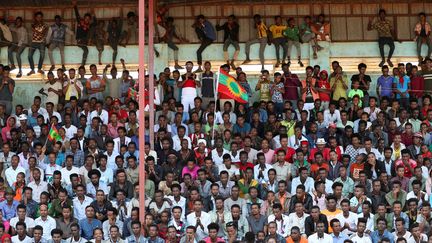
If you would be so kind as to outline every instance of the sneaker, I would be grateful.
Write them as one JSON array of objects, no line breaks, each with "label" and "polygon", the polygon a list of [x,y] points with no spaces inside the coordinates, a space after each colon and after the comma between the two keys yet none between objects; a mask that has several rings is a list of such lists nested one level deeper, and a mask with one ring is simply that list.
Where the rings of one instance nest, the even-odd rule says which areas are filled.
[{"label": "sneaker", "polygon": [[21,71],[17,73],[16,78],[18,78],[22,77],[22,72]]},{"label": "sneaker", "polygon": [[10,69],[11,71],[15,69],[16,69],[16,67],[13,63],[10,67]]},{"label": "sneaker", "polygon": [[50,72],[54,71],[55,67],[55,65],[52,65],[49,70],[49,72]]},{"label": "sneaker", "polygon": [[387,59],[387,62],[390,67],[393,67],[394,66],[390,59]]},{"label": "sneaker", "polygon": [[275,63],[275,68],[278,68],[280,65],[280,61],[277,61],[276,65]]},{"label": "sneaker", "polygon": [[195,73],[199,73],[203,72],[202,68],[200,66],[198,69],[193,72]]},{"label": "sneaker", "polygon": [[174,68],[177,70],[181,69],[185,69],[183,67],[177,64],[175,64]]},{"label": "sneaker", "polygon": [[384,59],[383,62],[382,60],[379,64],[379,67],[383,67],[383,66],[385,63]]},{"label": "sneaker", "polygon": [[242,64],[247,64],[251,62],[251,60],[250,59],[246,59]]},{"label": "sneaker", "polygon": [[229,64],[234,71],[236,68],[235,63],[234,65],[234,60],[232,60]]},{"label": "sneaker", "polygon": [[32,70],[26,75],[29,76],[35,74],[35,72],[36,71]]},{"label": "sneaker", "polygon": [[41,68],[40,70],[39,68],[38,73],[43,75],[44,73],[44,72]]},{"label": "sneaker", "polygon": [[314,60],[315,59],[319,58],[317,57],[317,53],[314,53],[313,56]]},{"label": "sneaker", "polygon": [[304,65],[300,59],[298,62],[298,64],[301,66],[299,67],[304,67]]}]

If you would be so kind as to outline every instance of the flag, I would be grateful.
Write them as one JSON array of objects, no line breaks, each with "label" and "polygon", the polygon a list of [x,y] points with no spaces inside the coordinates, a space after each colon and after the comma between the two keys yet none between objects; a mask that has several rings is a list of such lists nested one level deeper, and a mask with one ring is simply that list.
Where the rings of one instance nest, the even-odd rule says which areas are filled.
[{"label": "flag", "polygon": [[48,135],[48,139],[49,141],[53,141],[53,140],[57,141],[61,140],[61,137],[58,132],[57,128],[53,125],[52,125]]},{"label": "flag", "polygon": [[249,98],[247,93],[241,85],[228,73],[221,69],[219,72],[218,79],[218,85],[217,92],[224,94],[228,96],[236,101],[240,103],[248,103],[248,98]]}]

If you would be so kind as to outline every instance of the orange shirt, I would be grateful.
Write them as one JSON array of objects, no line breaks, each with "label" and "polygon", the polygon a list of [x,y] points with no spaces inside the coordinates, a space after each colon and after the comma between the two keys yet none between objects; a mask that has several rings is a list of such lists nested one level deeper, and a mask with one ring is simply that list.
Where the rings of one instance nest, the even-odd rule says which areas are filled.
[{"label": "orange shirt", "polygon": [[330,221],[335,218],[338,214],[342,213],[342,210],[341,209],[337,209],[333,212],[330,211],[326,209],[320,212],[325,215],[326,215],[329,227],[328,225],[328,233],[332,233],[332,228],[330,226]]},{"label": "orange shirt", "polygon": [[320,168],[324,168],[328,171],[329,171],[329,167],[328,163],[323,163],[320,165],[316,164],[318,163],[313,163],[311,166],[311,172],[313,173],[317,173]]},{"label": "orange shirt", "polygon": [[358,179],[359,177],[359,173],[364,170],[364,163],[360,164],[356,162],[357,163],[352,164],[350,170],[351,176],[352,174],[353,179]]},{"label": "orange shirt", "polygon": [[[301,236],[299,243],[308,243],[308,240],[306,238],[302,237]],[[292,236],[290,236],[286,238],[286,243],[294,243],[294,242],[291,237]]]}]

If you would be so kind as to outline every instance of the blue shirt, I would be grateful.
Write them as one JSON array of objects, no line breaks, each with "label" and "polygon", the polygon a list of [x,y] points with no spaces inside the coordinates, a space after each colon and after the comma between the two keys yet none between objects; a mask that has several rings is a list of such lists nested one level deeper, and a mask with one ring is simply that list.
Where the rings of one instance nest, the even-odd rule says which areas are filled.
[{"label": "blue shirt", "polygon": [[371,232],[371,236],[370,234],[373,243],[377,243],[381,241],[384,238],[388,238],[390,241],[390,243],[394,243],[394,236],[389,231],[385,230],[384,231],[383,235],[380,235],[378,230]]},{"label": "blue shirt", "polygon": [[237,124],[238,123],[234,124],[233,129],[233,133],[242,133],[246,134],[250,132],[251,128],[250,124],[246,122],[244,122],[243,127],[241,127]]},{"label": "blue shirt", "polygon": [[2,211],[3,217],[4,219],[9,221],[12,218],[16,216],[16,211],[17,207],[19,204],[19,202],[14,200],[12,201],[12,205],[8,205],[6,200],[0,203],[0,210]]},{"label": "blue shirt", "polygon": [[102,224],[99,220],[95,219],[92,219],[90,223],[87,218],[86,218],[79,221],[79,225],[81,230],[81,236],[86,239],[89,240],[93,238],[93,230],[96,228],[102,228]]},{"label": "blue shirt", "polygon": [[331,235],[333,239],[333,243],[342,243],[346,240],[350,238],[345,234],[341,232],[337,238],[334,234],[333,232]]},{"label": "blue shirt", "polygon": [[[406,75],[402,77],[404,81],[401,85],[400,81],[400,77],[398,76],[395,77],[393,81],[393,82],[396,86],[397,90],[399,90],[401,92],[406,92],[408,90],[408,86],[410,82],[410,78]],[[400,98],[400,94],[396,94],[396,98]],[[407,93],[405,98],[409,98],[409,93],[408,95]]]},{"label": "blue shirt", "polygon": [[204,23],[204,27],[203,29],[206,36],[208,38],[214,41],[216,38],[216,34],[215,30],[213,26],[210,22],[206,20]]},{"label": "blue shirt", "polygon": [[381,96],[391,97],[393,91],[392,90],[393,82],[394,78],[391,76],[383,77],[385,76],[380,76],[377,81],[377,85],[381,88]]},{"label": "blue shirt", "polygon": [[147,239],[142,235],[140,236],[138,240],[137,241],[134,235],[132,235],[126,238],[128,243],[146,243],[147,241]]}]

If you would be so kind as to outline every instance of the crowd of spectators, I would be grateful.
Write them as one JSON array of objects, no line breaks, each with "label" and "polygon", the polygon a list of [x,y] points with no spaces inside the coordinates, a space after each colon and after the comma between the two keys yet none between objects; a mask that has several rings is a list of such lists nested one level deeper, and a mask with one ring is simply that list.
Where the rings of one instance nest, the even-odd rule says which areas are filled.
[{"label": "crowd of spectators", "polygon": [[[54,242],[99,242],[179,243],[207,242],[346,243],[376,243],[431,242],[432,140],[432,61],[429,56],[421,59],[418,65],[400,63],[392,69],[391,54],[385,60],[383,52],[382,75],[376,80],[372,80],[364,63],[358,64],[358,73],[349,78],[337,61],[332,62],[332,70],[322,70],[319,65],[305,67],[305,77],[300,77],[290,71],[289,49],[303,41],[310,41],[315,55],[320,50],[319,41],[330,41],[323,15],[318,18],[322,25],[321,34],[296,28],[292,19],[288,19],[289,27],[282,27],[282,17],[275,17],[276,24],[267,28],[258,14],[254,16],[258,38],[247,43],[246,54],[253,43],[260,43],[260,60],[264,62],[263,50],[270,40],[285,51],[277,63],[283,70],[270,76],[268,70],[262,70],[257,85],[252,88],[241,68],[234,65],[238,49],[238,25],[232,15],[226,24],[215,28],[225,31],[224,52],[230,44],[237,48],[233,58],[219,68],[232,74],[248,94],[259,93],[259,99],[244,104],[236,102],[228,96],[216,93],[216,76],[209,61],[202,63],[201,52],[214,41],[208,33],[213,28],[203,16],[199,16],[194,26],[202,42],[198,55],[198,72],[194,72],[194,62],[186,61],[184,74],[166,67],[155,79],[155,90],[149,90],[149,76],[145,77],[145,96],[147,107],[138,109],[138,84],[130,75],[122,58],[122,74],[118,76],[113,52],[113,65],[107,65],[100,76],[94,63],[86,69],[87,44],[104,35],[104,25],[90,13],[81,17],[75,4],[78,27],[76,33],[77,42],[84,52],[82,65],[77,70],[60,68],[54,73],[55,63],[47,74],[47,81],[30,107],[12,106],[16,82],[12,79],[13,59],[6,65],[0,65],[0,220],[0,242]],[[64,48],[64,39],[55,30],[65,34],[69,31],[56,16],[56,26],[47,27],[42,21],[43,14],[38,12],[33,27],[30,60],[35,50],[45,51],[45,34],[54,36],[48,50]],[[367,26],[380,32],[380,45],[393,44],[394,38],[384,11],[380,11],[380,19]],[[126,42],[132,33],[122,31],[120,20],[113,20],[108,28],[112,48]],[[430,27],[421,13],[417,29],[419,46],[430,43]],[[170,49],[178,50],[171,38],[181,38],[175,31],[172,18],[167,18]],[[16,18],[16,26],[21,45],[26,42],[21,18]],[[139,188],[139,163],[145,163],[145,188]],[[155,112],[155,125],[150,127],[148,112]],[[140,207],[145,207],[145,222],[139,222]],[[25,46],[19,45],[8,53],[16,52],[19,56]],[[145,126],[145,136],[140,138],[138,132],[139,125]],[[150,92],[154,93],[154,108],[148,104]],[[144,143],[144,158],[140,158],[139,143]],[[145,202],[139,202],[139,192],[145,192]],[[146,112],[144,121],[139,121],[139,112]],[[43,62],[43,54],[38,64],[40,72]],[[371,90],[372,82],[376,82],[376,90]],[[150,141],[150,133],[154,133],[154,141]],[[97,45],[99,51],[103,50],[103,45]],[[93,27],[95,35],[88,34]],[[305,18],[306,26],[311,19]]]}]

